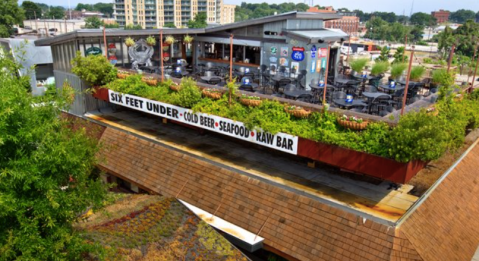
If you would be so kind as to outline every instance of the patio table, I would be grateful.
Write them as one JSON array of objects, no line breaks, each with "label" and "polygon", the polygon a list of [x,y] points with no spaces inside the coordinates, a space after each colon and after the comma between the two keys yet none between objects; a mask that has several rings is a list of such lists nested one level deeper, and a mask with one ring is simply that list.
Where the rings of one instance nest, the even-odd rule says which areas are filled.
[{"label": "patio table", "polygon": [[346,85],[353,85],[361,83],[359,82],[361,81],[351,79],[347,79],[341,78],[339,79],[335,79],[335,83],[337,84]]},{"label": "patio table", "polygon": [[343,98],[338,98],[340,99],[334,99],[333,102],[334,103],[339,106],[343,108],[350,109],[354,107],[364,107],[368,105],[361,100],[354,100],[351,102],[345,102],[347,101]]},{"label": "patio table", "polygon": [[391,98],[391,96],[387,94],[380,92],[363,92],[362,95],[367,98],[374,99],[378,98],[379,97],[386,96],[390,98]]},{"label": "patio table", "polygon": [[302,95],[311,95],[312,97],[312,93],[310,91],[302,90],[294,89],[296,90],[292,90],[284,91],[285,96],[287,97],[291,97],[295,99],[296,99]]},{"label": "patio table", "polygon": [[218,76],[203,76],[199,77],[202,78],[200,79],[208,83],[213,79],[220,79],[218,80],[222,81],[222,78]]},{"label": "patio table", "polygon": [[404,89],[405,88],[404,86],[400,86],[396,85],[395,87],[392,87],[388,84],[381,84],[383,85],[379,85],[378,88],[379,90],[386,91],[388,93],[392,93],[398,90]]}]

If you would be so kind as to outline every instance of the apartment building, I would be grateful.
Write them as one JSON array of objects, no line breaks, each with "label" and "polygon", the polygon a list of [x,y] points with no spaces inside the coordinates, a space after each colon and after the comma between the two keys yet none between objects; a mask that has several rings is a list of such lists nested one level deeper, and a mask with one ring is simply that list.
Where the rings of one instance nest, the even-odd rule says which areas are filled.
[{"label": "apartment building", "polygon": [[222,0],[115,0],[114,11],[114,16],[120,26],[124,26],[130,24],[138,24],[147,29],[159,28],[167,24],[172,23],[178,28],[186,27],[188,21],[194,19],[195,15],[200,12],[207,12],[207,24],[225,24],[234,22],[234,17],[235,5],[225,5]]},{"label": "apartment building", "polygon": [[325,28],[340,29],[349,34],[354,34],[359,31],[360,19],[356,15],[356,13],[348,13],[338,12],[331,7],[332,6],[328,6],[320,9],[317,7],[310,7],[306,12],[323,13],[337,13],[342,17],[339,19],[328,21],[325,22]]},{"label": "apartment building", "polygon": [[449,20],[450,12],[445,10],[440,9],[439,11],[435,11],[431,12],[431,15],[436,18],[437,22],[439,24],[447,22]]}]

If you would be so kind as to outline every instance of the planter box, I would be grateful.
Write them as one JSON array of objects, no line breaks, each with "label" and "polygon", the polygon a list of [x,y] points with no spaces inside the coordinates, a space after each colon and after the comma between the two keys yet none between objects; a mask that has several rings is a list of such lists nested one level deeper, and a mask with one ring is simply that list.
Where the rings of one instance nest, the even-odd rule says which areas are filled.
[{"label": "planter box", "polygon": [[104,101],[109,102],[108,91],[109,90],[105,88],[95,87],[94,86],[94,90],[92,94],[93,97]]},{"label": "planter box", "polygon": [[320,142],[313,141],[299,137],[298,151],[298,155],[331,165],[354,173],[366,175],[381,179],[403,184],[408,182],[413,177],[422,169],[426,166],[427,162],[417,161],[413,161],[406,163],[398,162],[394,160],[378,156],[356,151],[338,146],[325,144]]},{"label": "planter box", "polygon": [[[428,164],[420,161],[413,161],[406,163],[398,162],[394,160],[341,147],[335,145],[331,145],[302,138],[283,133],[279,133],[272,136],[272,140],[279,142],[264,143],[264,138],[268,135],[263,133],[263,138],[259,139],[259,134],[252,131],[251,137],[244,137],[236,135],[230,135],[227,131],[219,129],[218,121],[222,121],[227,123],[242,124],[229,119],[211,115],[203,115],[207,118],[216,122],[216,126],[210,126],[206,127],[199,124],[181,120],[184,118],[174,118],[164,113],[175,110],[180,116],[187,115],[188,109],[183,108],[130,95],[132,100],[142,100],[143,103],[135,102],[135,106],[131,105],[126,105],[122,102],[119,102],[114,96],[110,102],[108,89],[95,88],[94,97],[102,100],[166,118],[175,123],[184,126],[195,129],[208,130],[271,148],[335,166],[341,169],[355,173],[375,177],[381,179],[403,184],[406,183]],[[137,105],[142,104],[153,103],[153,102],[165,107],[169,107],[168,111],[164,108],[164,112],[153,112],[146,109],[137,107]],[[290,149],[282,144],[289,144],[289,141],[294,149]]]}]

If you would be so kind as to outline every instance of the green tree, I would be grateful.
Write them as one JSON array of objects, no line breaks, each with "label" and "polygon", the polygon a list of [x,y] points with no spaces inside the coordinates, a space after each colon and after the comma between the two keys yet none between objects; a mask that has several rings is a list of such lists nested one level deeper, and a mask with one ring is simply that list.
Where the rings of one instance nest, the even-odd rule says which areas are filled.
[{"label": "green tree", "polygon": [[0,98],[0,192],[0,259],[5,261],[16,260],[83,260],[82,254],[100,249],[82,239],[72,226],[83,212],[91,207],[95,209],[102,205],[107,191],[93,170],[96,163],[96,155],[98,148],[96,141],[88,136],[83,128],[76,130],[71,129],[71,121],[61,116],[62,110],[66,110],[73,100],[73,90],[66,83],[58,94],[38,99],[26,91],[20,78],[16,76],[17,65],[4,55],[0,55]]},{"label": "green tree", "polygon": [[189,20],[187,25],[189,29],[190,28],[205,28],[207,27],[207,23],[206,21],[207,17],[206,12],[200,12],[196,14],[194,20]]},{"label": "green tree", "polygon": [[94,11],[98,11],[109,17],[112,17],[113,15],[113,3],[97,3],[93,5],[93,9]]},{"label": "green tree", "polygon": [[89,4],[78,3],[76,7],[75,8],[76,11],[82,11],[83,9],[89,11],[94,11],[94,9],[93,5]]},{"label": "green tree", "polygon": [[458,23],[464,23],[468,20],[474,20],[476,15],[474,11],[462,9],[460,9],[455,12],[451,12],[450,17],[450,21],[452,21]]},{"label": "green tree", "polygon": [[436,18],[429,14],[428,14],[421,12],[417,12],[412,15],[410,19],[411,24],[418,25],[427,26],[431,25],[435,25],[437,22]]},{"label": "green tree", "polygon": [[123,28],[126,30],[139,30],[143,29],[141,25],[137,24],[136,25],[130,24],[127,25]]},{"label": "green tree", "polygon": [[412,27],[409,33],[409,38],[411,42],[415,42],[419,41],[423,39],[424,26],[420,25],[416,25]]},{"label": "green tree", "polygon": [[29,19],[41,18],[42,14],[42,10],[41,9],[36,3],[29,1],[23,1],[21,5],[22,8],[25,12],[25,16],[28,20]]},{"label": "green tree", "polygon": [[48,9],[50,10],[44,14],[44,18],[55,19],[63,19],[65,16],[65,10],[63,7],[59,6],[52,6]]},{"label": "green tree", "polygon": [[115,22],[116,23],[109,24],[105,24],[103,21],[102,24],[105,28],[119,28],[119,24]]},{"label": "green tree", "polygon": [[24,19],[24,12],[18,5],[17,0],[2,0],[0,3],[0,37],[8,37],[13,34],[13,25],[22,23]]},{"label": "green tree", "polygon": [[93,29],[100,28],[103,24],[101,20],[97,17],[96,16],[92,16],[85,19],[85,28],[89,29]]},{"label": "green tree", "polygon": [[167,23],[165,23],[163,27],[170,28],[176,28],[175,24],[171,22]]}]

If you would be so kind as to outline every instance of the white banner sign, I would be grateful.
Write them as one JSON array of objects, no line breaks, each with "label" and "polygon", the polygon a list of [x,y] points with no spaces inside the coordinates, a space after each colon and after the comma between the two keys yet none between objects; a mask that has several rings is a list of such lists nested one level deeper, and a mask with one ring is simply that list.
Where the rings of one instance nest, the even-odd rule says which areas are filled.
[{"label": "white banner sign", "polygon": [[136,96],[127,94],[123,94],[109,90],[109,102],[116,104],[176,121],[201,128],[247,141],[260,145],[292,154],[297,154],[298,142],[298,137],[291,135],[282,133],[278,133],[274,135],[270,133],[257,130],[250,130],[246,128],[242,122],[234,121],[230,119],[220,117],[203,113],[195,113],[191,110],[169,104],[151,100]]}]

